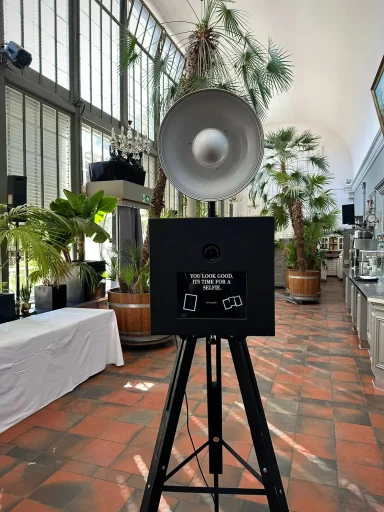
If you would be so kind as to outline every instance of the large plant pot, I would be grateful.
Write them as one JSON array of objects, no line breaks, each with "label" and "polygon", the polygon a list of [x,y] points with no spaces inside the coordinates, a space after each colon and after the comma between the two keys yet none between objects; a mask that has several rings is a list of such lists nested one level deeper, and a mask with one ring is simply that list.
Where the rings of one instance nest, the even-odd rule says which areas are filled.
[{"label": "large plant pot", "polygon": [[[79,278],[79,267],[74,267],[71,272],[69,277],[66,279],[67,289],[67,299],[69,304],[79,304],[99,298],[105,297],[105,282],[101,283],[94,291],[90,289],[85,282],[82,283]],[[85,263],[94,269],[100,276],[100,280],[102,279],[102,275],[106,269],[106,261],[86,261]]]},{"label": "large plant pot", "polygon": [[15,308],[15,298],[13,293],[0,293],[0,324],[15,320],[16,319]]},{"label": "large plant pot", "polygon": [[146,338],[151,334],[150,323],[150,294],[131,294],[118,292],[118,289],[113,289],[108,292],[108,300],[109,308],[115,311],[120,336],[123,340],[124,337],[133,338],[140,342],[142,338]]},{"label": "large plant pot", "polygon": [[67,306],[67,285],[61,285],[57,287],[55,286],[34,286],[35,300],[35,305],[36,309],[53,310],[64,308]]},{"label": "large plant pot", "polygon": [[289,292],[289,274],[292,269],[287,267],[285,269],[285,277],[286,291]]},{"label": "large plant pot", "polygon": [[314,270],[309,270],[302,272],[297,270],[289,269],[289,291],[291,296],[295,299],[301,301],[313,301],[318,300],[320,287],[320,271]]}]

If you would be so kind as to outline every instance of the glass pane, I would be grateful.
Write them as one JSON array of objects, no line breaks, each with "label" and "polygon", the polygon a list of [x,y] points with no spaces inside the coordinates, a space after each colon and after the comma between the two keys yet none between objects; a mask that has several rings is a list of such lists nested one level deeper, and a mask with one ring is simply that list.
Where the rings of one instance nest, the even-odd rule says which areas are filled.
[{"label": "glass pane", "polygon": [[54,37],[44,30],[41,31],[42,41],[42,48],[44,48],[44,51],[42,55],[42,74],[54,82],[56,80],[55,57],[55,41]]},{"label": "glass pane", "polygon": [[103,159],[103,154],[102,137],[102,133],[96,130],[92,130],[92,161],[95,162],[102,161]]},{"label": "glass pane", "polygon": [[68,5],[68,0],[56,0],[56,12],[59,17],[60,17],[65,21],[69,20],[68,19],[68,9],[69,3]]},{"label": "glass pane", "polygon": [[158,25],[157,27],[156,25],[150,49],[150,54],[153,56],[155,56],[160,39],[161,35],[161,29]]},{"label": "glass pane", "polygon": [[103,134],[103,161],[108,161],[110,158],[110,150],[109,152],[110,144],[110,137],[107,135]]},{"label": "glass pane", "polygon": [[24,171],[23,158],[24,149],[23,142],[23,95],[17,91],[6,86],[6,122],[7,154],[7,170],[8,174],[17,175],[23,175]]},{"label": "glass pane", "polygon": [[61,113],[58,113],[58,148],[59,178],[59,193],[60,197],[65,197],[63,191],[65,189],[71,189],[71,173],[70,130],[70,117]]},{"label": "glass pane", "polygon": [[36,71],[40,73],[40,55],[39,32],[39,25],[35,23],[31,20],[25,17],[24,24],[24,46],[32,55],[32,62],[30,67]]},{"label": "glass pane", "polygon": [[82,152],[83,174],[83,185],[90,181],[89,178],[89,164],[92,163],[92,141],[91,128],[83,123],[82,128]]},{"label": "glass pane", "polygon": [[57,144],[56,135],[57,131],[56,122],[56,118],[57,112],[53,109],[43,104],[43,166],[44,188],[44,206],[48,207],[51,201],[56,200],[58,193],[57,158]]},{"label": "glass pane", "polygon": [[20,2],[15,2],[15,0],[4,0],[4,34],[6,42],[12,40],[20,44],[22,40],[21,31],[21,23]]},{"label": "glass pane", "polygon": [[25,150],[27,185],[27,202],[30,204],[40,206],[41,204],[41,139],[40,116],[40,103],[26,96],[25,99],[25,141],[26,145]]},{"label": "glass pane", "polygon": [[112,0],[112,13],[119,21],[120,19],[120,8],[121,0]]},{"label": "glass pane", "polygon": [[[43,27],[42,27],[50,36],[54,37],[55,35],[55,18],[54,7],[50,7],[44,0],[42,0],[41,5],[41,19],[43,23]],[[43,44],[44,52],[46,49]]]}]

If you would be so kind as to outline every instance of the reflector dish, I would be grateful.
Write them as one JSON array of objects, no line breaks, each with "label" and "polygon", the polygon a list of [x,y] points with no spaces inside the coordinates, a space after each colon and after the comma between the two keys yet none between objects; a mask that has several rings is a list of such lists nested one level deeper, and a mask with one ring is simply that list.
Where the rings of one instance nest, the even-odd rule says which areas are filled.
[{"label": "reflector dish", "polygon": [[223,90],[207,89],[186,95],[172,106],[166,115],[161,125],[159,135],[159,157],[162,168],[170,182],[185,195],[194,199],[208,201],[217,201],[227,199],[241,192],[253,179],[260,167],[264,151],[264,138],[263,131],[259,118],[249,104],[234,94]]}]

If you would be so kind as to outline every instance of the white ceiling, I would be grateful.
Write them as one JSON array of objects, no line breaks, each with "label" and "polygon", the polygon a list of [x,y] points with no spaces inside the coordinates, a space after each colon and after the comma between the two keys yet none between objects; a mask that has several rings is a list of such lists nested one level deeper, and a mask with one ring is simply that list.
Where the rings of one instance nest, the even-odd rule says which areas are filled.
[{"label": "white ceiling", "polygon": [[[286,48],[292,56],[295,74],[294,83],[290,91],[273,99],[265,127],[271,125],[307,123],[321,135],[322,129],[334,132],[342,138],[349,150],[352,161],[351,176],[357,172],[378,130],[379,126],[370,91],[372,83],[384,53],[384,0],[236,0],[236,7],[250,13],[249,25],[260,42],[267,43],[269,37]],[[180,20],[192,22],[195,18],[186,0],[147,0],[148,4],[161,21]],[[188,25],[176,23],[166,26],[171,33],[187,30]],[[201,0],[190,0],[192,6],[200,12]]]}]

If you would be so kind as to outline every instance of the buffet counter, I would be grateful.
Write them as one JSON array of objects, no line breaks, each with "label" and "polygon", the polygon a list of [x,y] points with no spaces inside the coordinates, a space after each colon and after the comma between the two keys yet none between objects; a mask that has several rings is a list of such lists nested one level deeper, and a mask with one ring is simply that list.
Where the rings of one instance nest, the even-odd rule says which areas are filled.
[{"label": "buffet counter", "polygon": [[360,348],[369,350],[370,352],[372,367],[372,371],[374,375],[374,385],[378,388],[384,390],[384,282],[380,281],[374,282],[366,282],[359,280],[359,275],[358,271],[350,269],[345,269],[345,297],[347,309],[351,316],[353,325],[357,331],[360,342]]}]

